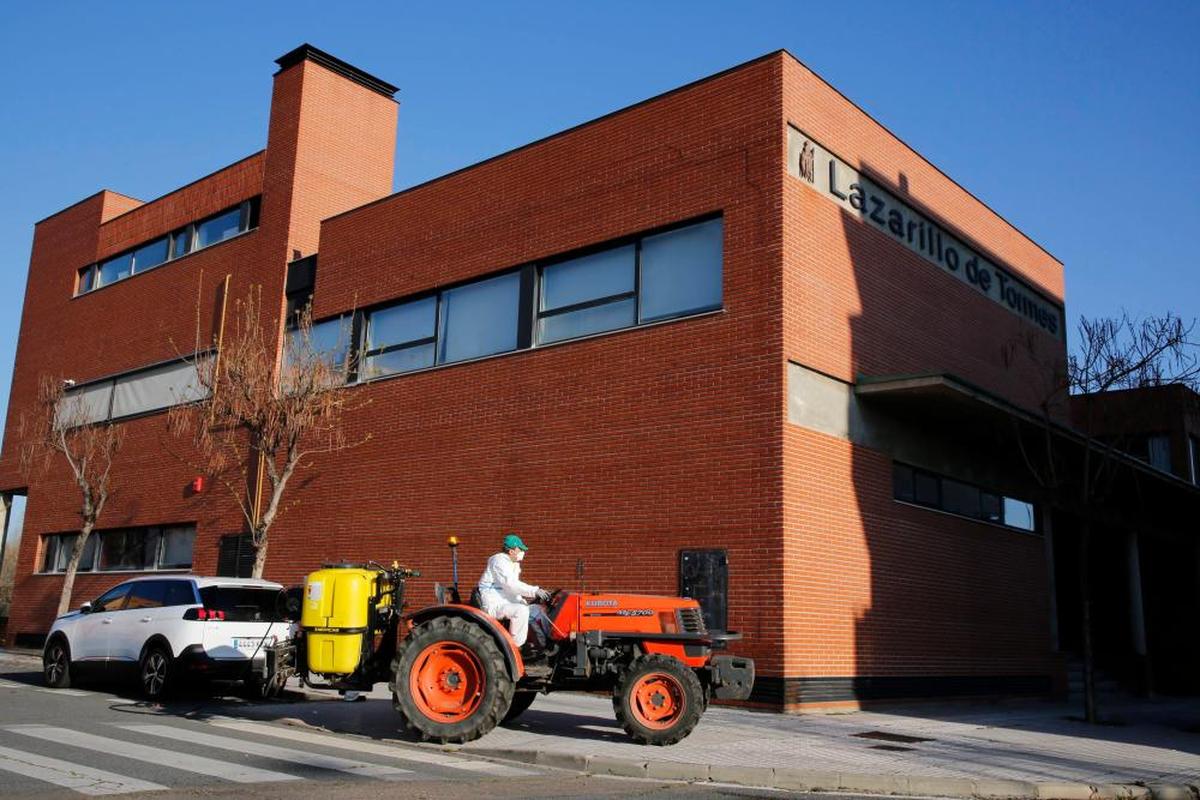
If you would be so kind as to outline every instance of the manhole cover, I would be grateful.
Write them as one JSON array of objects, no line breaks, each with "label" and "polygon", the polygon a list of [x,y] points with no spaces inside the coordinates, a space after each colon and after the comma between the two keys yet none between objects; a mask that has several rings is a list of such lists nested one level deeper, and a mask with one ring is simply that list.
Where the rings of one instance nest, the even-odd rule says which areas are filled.
[{"label": "manhole cover", "polygon": [[852,734],[853,737],[875,740],[908,744],[935,741],[930,738],[912,736],[882,731],[869,731]]}]

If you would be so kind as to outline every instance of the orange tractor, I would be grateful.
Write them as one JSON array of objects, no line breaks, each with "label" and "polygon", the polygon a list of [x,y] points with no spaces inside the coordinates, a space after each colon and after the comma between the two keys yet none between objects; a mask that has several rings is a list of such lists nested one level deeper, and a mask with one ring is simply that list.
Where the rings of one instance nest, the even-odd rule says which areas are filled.
[{"label": "orange tractor", "polygon": [[348,691],[368,690],[377,682],[387,681],[405,725],[425,740],[460,743],[476,739],[528,709],[538,694],[561,690],[611,691],[616,717],[628,734],[642,744],[673,745],[691,733],[711,699],[747,699],[755,679],[752,659],[714,653],[741,635],[706,631],[698,602],[684,598],[561,590],[554,592],[545,609],[550,622],[550,640],[544,655],[527,663],[504,624],[482,611],[477,604],[460,602],[457,587],[434,587],[438,603],[409,614],[404,609],[404,581],[420,574],[394,564],[389,569],[373,563],[364,566],[331,565],[307,576],[301,613],[303,655],[296,660],[303,680],[310,686]]}]

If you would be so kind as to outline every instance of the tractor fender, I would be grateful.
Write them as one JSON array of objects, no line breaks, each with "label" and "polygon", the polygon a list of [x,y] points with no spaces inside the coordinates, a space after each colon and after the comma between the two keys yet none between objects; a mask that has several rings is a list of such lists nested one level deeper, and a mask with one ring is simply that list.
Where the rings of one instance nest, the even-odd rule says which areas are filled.
[{"label": "tractor fender", "polygon": [[471,606],[456,604],[445,604],[422,609],[407,616],[413,626],[421,625],[435,618],[445,616],[462,618],[477,624],[490,634],[503,654],[510,674],[514,681],[521,679],[525,674],[523,660],[518,647],[505,626],[498,620],[480,609]]}]

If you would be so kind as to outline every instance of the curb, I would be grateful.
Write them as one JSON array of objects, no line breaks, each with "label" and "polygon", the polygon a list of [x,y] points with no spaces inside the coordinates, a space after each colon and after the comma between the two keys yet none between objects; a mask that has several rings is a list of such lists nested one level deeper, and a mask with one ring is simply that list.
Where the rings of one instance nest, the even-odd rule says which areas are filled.
[{"label": "curb", "polygon": [[1069,782],[1037,782],[991,779],[977,779],[861,774],[819,770],[743,766],[632,759],[598,755],[580,755],[541,750],[470,748],[459,752],[498,759],[571,770],[590,774],[691,782],[708,782],[777,789],[799,792],[846,792],[871,794],[968,798],[975,800],[1200,800],[1200,788],[1194,785],[1151,783],[1120,784]]}]

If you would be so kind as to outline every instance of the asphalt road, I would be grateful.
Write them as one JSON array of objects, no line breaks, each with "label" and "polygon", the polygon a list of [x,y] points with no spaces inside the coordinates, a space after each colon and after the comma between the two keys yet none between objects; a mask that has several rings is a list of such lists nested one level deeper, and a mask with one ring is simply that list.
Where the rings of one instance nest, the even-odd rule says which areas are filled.
[{"label": "asphalt road", "polygon": [[592,797],[715,798],[781,797],[784,793],[728,787],[597,777],[521,764],[509,764],[398,742],[240,718],[248,706],[236,696],[190,695],[164,705],[147,704],[116,686],[94,685],[56,691],[41,686],[40,674],[0,665],[0,794],[7,798],[47,798],[146,793],[155,797],[225,797],[374,799],[383,791],[393,798],[436,798],[440,800],[492,798]]}]

